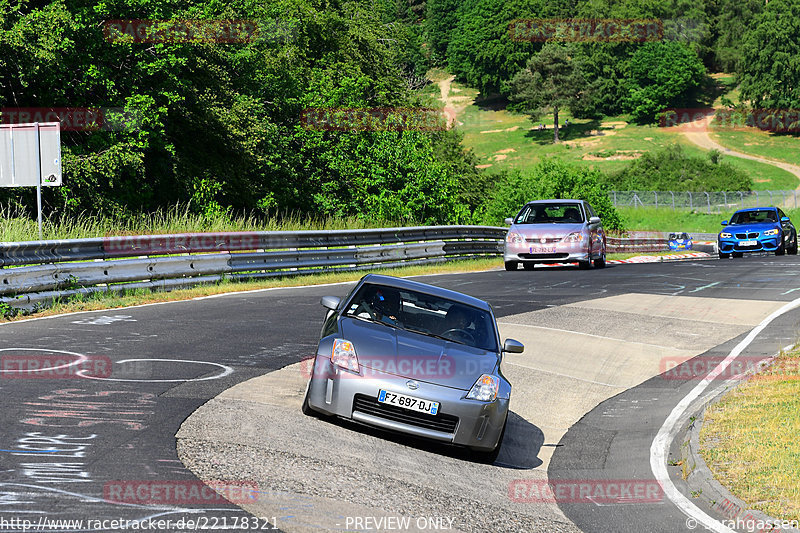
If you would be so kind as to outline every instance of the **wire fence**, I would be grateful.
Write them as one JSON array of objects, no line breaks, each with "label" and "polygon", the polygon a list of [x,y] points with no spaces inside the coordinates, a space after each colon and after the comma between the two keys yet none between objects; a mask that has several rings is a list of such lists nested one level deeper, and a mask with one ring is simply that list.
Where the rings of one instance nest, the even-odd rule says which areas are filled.
[{"label": "wire fence", "polygon": [[719,213],[733,209],[749,207],[777,206],[784,208],[798,208],[798,190],[775,190],[773,191],[713,191],[709,192],[667,191],[610,191],[609,196],[615,207],[631,207],[636,208],[651,207],[669,209],[688,209],[710,213]]}]

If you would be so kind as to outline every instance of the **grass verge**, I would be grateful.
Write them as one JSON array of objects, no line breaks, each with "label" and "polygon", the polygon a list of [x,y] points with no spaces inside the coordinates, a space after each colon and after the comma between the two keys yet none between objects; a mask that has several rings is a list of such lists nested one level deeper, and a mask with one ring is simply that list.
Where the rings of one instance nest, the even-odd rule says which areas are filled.
[{"label": "grass verge", "polygon": [[800,520],[800,447],[797,436],[800,431],[800,349],[787,353],[782,353],[769,369],[754,376],[707,410],[700,438],[701,454],[717,480],[752,507],[780,520]]},{"label": "grass verge", "polygon": [[[360,272],[331,272],[243,282],[224,281],[217,284],[199,286],[191,289],[181,289],[168,292],[156,292],[143,289],[128,291],[123,294],[111,293],[97,293],[86,296],[77,296],[64,301],[56,301],[45,309],[26,315],[18,314],[11,317],[12,309],[0,303],[0,322],[18,321],[33,317],[40,317],[66,313],[116,308],[170,301],[186,300],[200,297],[239,291],[248,291],[268,288],[313,285],[351,281],[355,281],[366,275],[366,271]],[[414,276],[444,273],[468,272],[502,268],[502,257],[457,261],[428,265],[421,265],[397,268],[377,268],[369,272],[399,276]]]}]

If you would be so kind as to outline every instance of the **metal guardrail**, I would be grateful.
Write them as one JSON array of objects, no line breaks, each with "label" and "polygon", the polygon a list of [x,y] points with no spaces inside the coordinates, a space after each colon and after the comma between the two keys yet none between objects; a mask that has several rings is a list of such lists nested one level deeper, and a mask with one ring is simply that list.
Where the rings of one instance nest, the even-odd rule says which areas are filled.
[{"label": "metal guardrail", "polygon": [[[418,227],[323,231],[208,233],[130,236],[66,240],[0,243],[0,304],[29,309],[42,306],[55,299],[74,295],[135,289],[167,290],[217,282],[225,279],[240,280],[336,271],[357,271],[375,268],[437,263],[451,260],[501,255],[507,228],[484,226],[434,226]],[[666,234],[632,235],[628,238],[608,237],[608,252],[644,252],[666,250]]]},{"label": "metal guardrail", "polygon": [[119,291],[137,288],[170,289],[229,279],[239,280],[335,271],[348,271],[431,263],[501,254],[507,228],[480,226],[434,226],[353,230],[278,232],[255,232],[122,236],[85,239],[0,243],[0,303],[22,308],[41,306],[54,298],[104,291]]}]

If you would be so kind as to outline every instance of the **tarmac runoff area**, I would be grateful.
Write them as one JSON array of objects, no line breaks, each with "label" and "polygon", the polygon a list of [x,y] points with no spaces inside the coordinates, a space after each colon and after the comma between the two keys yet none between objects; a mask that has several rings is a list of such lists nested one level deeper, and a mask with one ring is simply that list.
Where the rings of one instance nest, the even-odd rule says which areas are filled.
[{"label": "tarmac runoff area", "polygon": [[286,532],[335,531],[484,531],[555,532],[578,531],[554,503],[513,501],[512,481],[546,481],[549,462],[556,445],[571,426],[601,402],[749,330],[781,306],[781,302],[640,294],[626,294],[576,303],[504,317],[499,321],[502,338],[516,338],[526,345],[525,353],[505,355],[502,370],[513,385],[509,425],[498,461],[491,466],[470,462],[455,448],[390,435],[350,423],[303,416],[300,407],[308,376],[301,362],[232,387],[201,407],[186,420],[176,435],[179,458],[201,479],[252,482],[260,488],[255,500],[240,506],[257,517],[275,517],[274,525]]}]

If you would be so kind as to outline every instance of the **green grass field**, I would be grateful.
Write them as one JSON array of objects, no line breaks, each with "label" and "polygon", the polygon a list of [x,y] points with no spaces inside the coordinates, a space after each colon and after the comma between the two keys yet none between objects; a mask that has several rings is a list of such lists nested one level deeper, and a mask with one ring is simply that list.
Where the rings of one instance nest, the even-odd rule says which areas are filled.
[{"label": "green grass field", "polygon": [[717,479],[737,496],[754,508],[780,520],[800,520],[800,485],[797,481],[800,476],[800,442],[797,438],[800,426],[800,351],[779,356],[773,367],[744,383],[706,411],[700,437],[701,455]]},{"label": "green grass field", "polygon": [[[611,173],[622,169],[633,159],[648,151],[657,150],[673,143],[680,144],[688,155],[703,156],[708,152],[690,142],[681,132],[652,125],[639,126],[627,122],[626,117],[610,117],[600,120],[575,119],[567,112],[560,112],[559,121],[569,120],[571,125],[559,129],[560,144],[553,144],[553,115],[545,116],[535,124],[525,115],[510,112],[504,109],[505,102],[501,100],[474,101],[479,92],[453,81],[450,91],[457,114],[457,129],[464,134],[464,145],[474,151],[482,167],[490,171],[508,169],[526,170],[532,167],[544,157],[553,156]],[[721,159],[747,172],[753,179],[755,190],[791,190],[800,186],[800,180],[788,171],[763,163],[723,155]],[[426,105],[442,107],[439,85],[432,84],[424,90]],[[431,76],[438,81],[447,77],[441,71],[437,71]],[[720,80],[732,86],[732,78],[721,76]],[[543,123],[547,129],[537,130],[538,123]],[[738,132],[731,132],[735,138]]]},{"label": "green grass field", "polygon": [[735,130],[715,129],[709,135],[719,144],[740,152],[785,162],[800,166],[800,140],[797,136],[786,134],[775,134],[758,130],[752,128],[747,130]]}]

